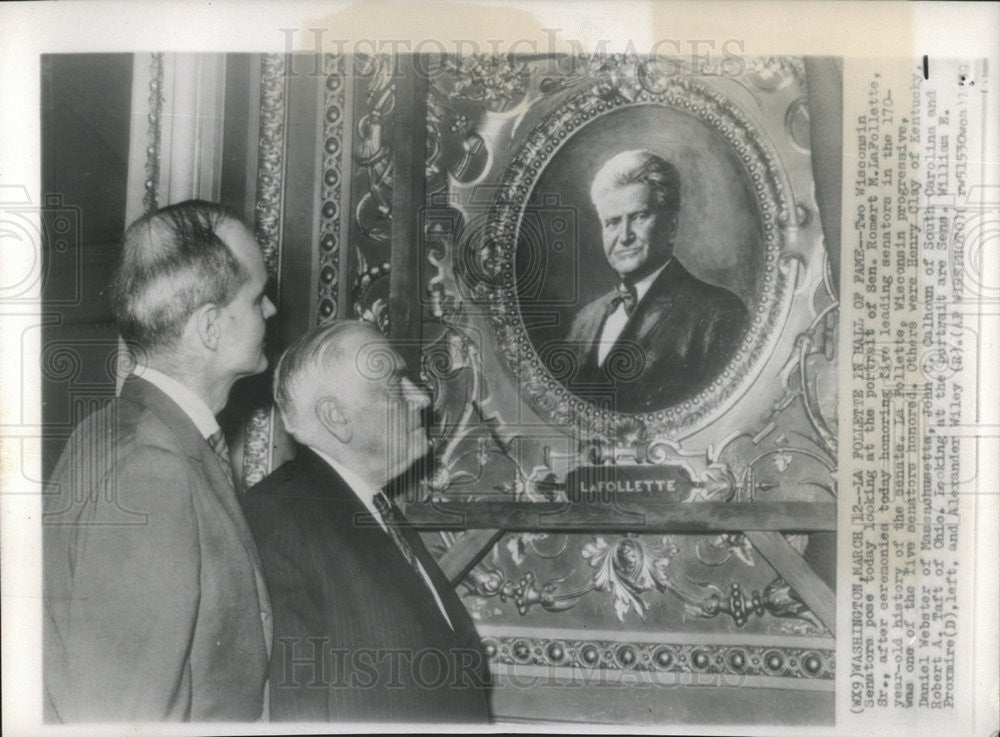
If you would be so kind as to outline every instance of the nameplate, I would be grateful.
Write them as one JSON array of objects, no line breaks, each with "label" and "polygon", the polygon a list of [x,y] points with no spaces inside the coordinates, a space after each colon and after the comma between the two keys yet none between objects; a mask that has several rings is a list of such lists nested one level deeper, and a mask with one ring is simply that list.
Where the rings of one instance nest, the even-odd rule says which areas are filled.
[{"label": "nameplate", "polygon": [[681,466],[669,465],[645,466],[581,466],[568,473],[566,480],[566,492],[570,501],[576,503],[597,503],[633,499],[653,499],[665,502],[680,502],[687,498],[692,486],[692,479],[687,469]]}]

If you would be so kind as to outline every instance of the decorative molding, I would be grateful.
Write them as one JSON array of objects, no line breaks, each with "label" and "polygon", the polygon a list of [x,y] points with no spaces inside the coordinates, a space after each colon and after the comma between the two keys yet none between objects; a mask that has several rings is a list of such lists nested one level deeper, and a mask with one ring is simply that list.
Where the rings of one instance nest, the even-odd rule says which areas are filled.
[{"label": "decorative molding", "polygon": [[[516,61],[512,55],[474,54],[467,56],[443,56],[437,65],[428,69],[428,76],[439,94],[453,101],[480,103],[486,110],[494,112],[505,112],[515,107],[525,98],[530,71],[526,61]],[[469,121],[460,117],[452,124],[460,127],[466,127]]]},{"label": "decorative molding", "polygon": [[[283,183],[285,148],[286,93],[285,56],[280,54],[262,55],[260,87],[260,119],[255,207],[255,236],[262,249],[268,274],[276,280],[280,269],[281,227],[283,212]],[[244,448],[242,481],[245,489],[265,478],[271,466],[274,417],[272,407],[256,408],[248,422]]]},{"label": "decorative molding", "polygon": [[750,645],[686,644],[668,642],[626,642],[598,639],[552,638],[515,635],[496,635],[483,638],[484,649],[491,662],[497,664],[646,672],[728,675],[736,677],[760,676],[832,681],[835,673],[835,653],[834,649]]},{"label": "decorative molding", "polygon": [[272,445],[271,439],[274,431],[274,412],[272,407],[262,407],[254,410],[247,424],[243,450],[242,481],[242,488],[237,488],[237,491],[245,490],[262,480],[271,471]]},{"label": "decorative molding", "polygon": [[[651,93],[650,84],[638,85],[624,75],[599,78],[558,106],[526,138],[504,173],[485,233],[484,248],[466,257],[478,259],[477,270],[485,277],[479,286],[500,351],[512,376],[517,376],[521,394],[543,417],[556,426],[576,428],[582,437],[621,446],[635,444],[622,441],[676,436],[678,432],[714,419],[751,383],[774,348],[772,339],[790,305],[792,265],[786,257],[784,228],[796,220],[777,158],[751,121],[728,98],[692,77],[664,77]],[[750,177],[761,215],[764,244],[762,289],[751,310],[752,322],[739,348],[723,371],[695,397],[654,413],[625,415],[597,408],[571,393],[551,372],[532,345],[519,310],[514,265],[521,220],[532,191],[550,159],[576,130],[610,111],[633,105],[659,105],[689,113],[720,134],[739,158]]]},{"label": "decorative molding", "polygon": [[[354,163],[356,179],[364,185],[365,193],[360,196],[354,209],[354,223],[362,235],[378,243],[388,242],[390,235],[389,223],[392,216],[392,190],[393,154],[386,128],[391,120],[395,105],[395,57],[384,55],[355,58],[357,76],[371,77],[365,95],[368,109],[357,121]],[[362,257],[359,261],[359,274],[366,270],[367,266]]]},{"label": "decorative molding", "polygon": [[358,55],[353,57],[352,79],[355,85],[352,121],[348,121],[353,135],[351,167],[352,191],[351,241],[353,245],[351,274],[343,277],[343,283],[353,282],[348,303],[353,316],[371,323],[385,334],[389,333],[390,240],[393,211],[393,152],[389,127],[396,123],[405,125],[407,120],[395,117],[396,96],[397,58],[386,53],[372,56]]},{"label": "decorative molding", "polygon": [[324,54],[325,73],[323,107],[323,128],[321,166],[321,194],[317,282],[317,298],[316,323],[320,324],[338,318],[338,301],[340,285],[341,227],[341,208],[344,134],[345,90],[344,57],[339,55]]},{"label": "decorative molding", "polygon": [[269,276],[276,277],[279,266],[285,144],[286,68],[286,57],[281,54],[264,54],[262,58],[260,89],[260,125],[258,145],[258,163],[255,204],[255,235],[262,248]]},{"label": "decorative molding", "polygon": [[794,82],[800,91],[806,93],[806,77],[804,60],[800,57],[782,56],[761,56],[748,58],[747,75],[756,87],[766,92],[772,92],[783,88]]},{"label": "decorative molding", "polygon": [[[524,572],[517,581],[508,578],[501,568],[480,564],[461,582],[469,594],[484,599],[496,597],[503,602],[511,600],[522,617],[537,605],[550,612],[562,612],[574,607],[584,596],[594,591],[611,594],[617,619],[623,623],[627,614],[632,612],[644,620],[650,607],[642,594],[650,591],[669,592],[683,602],[686,614],[695,618],[710,619],[720,615],[729,615],[737,627],[743,627],[752,615],[799,619],[819,630],[820,625],[789,585],[779,577],[760,591],[746,592],[740,583],[732,582],[728,595],[712,583],[680,582],[681,576],[672,573],[671,561],[678,553],[678,547],[667,537],[653,538],[626,535],[616,540],[598,535],[580,551],[592,570],[591,579],[577,586],[564,585],[565,577],[540,583],[532,570]],[[710,567],[723,564],[734,554],[753,567],[752,549],[741,535],[720,535],[705,539],[731,551],[719,563],[702,563]],[[552,536],[533,533],[508,534],[506,545],[513,556],[523,560],[525,550],[534,548],[535,542]],[[566,535],[559,554],[567,549]]]},{"label": "decorative molding", "polygon": [[354,317],[366,321],[374,326],[385,335],[389,336],[389,320],[388,297],[389,278],[391,271],[391,264],[386,262],[370,266],[357,276],[353,287],[351,303]]},{"label": "decorative molding", "polygon": [[151,54],[149,72],[150,76],[147,121],[147,139],[143,201],[144,212],[148,213],[158,209],[158,187],[160,176],[160,165],[163,95],[164,53]]}]

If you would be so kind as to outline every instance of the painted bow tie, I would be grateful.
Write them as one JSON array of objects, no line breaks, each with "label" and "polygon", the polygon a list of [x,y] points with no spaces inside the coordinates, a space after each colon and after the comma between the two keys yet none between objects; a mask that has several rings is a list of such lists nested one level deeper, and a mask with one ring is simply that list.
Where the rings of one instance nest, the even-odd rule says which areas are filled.
[{"label": "painted bow tie", "polygon": [[617,287],[617,293],[612,299],[608,310],[612,312],[616,310],[619,304],[623,304],[627,315],[631,316],[634,311],[637,301],[637,291],[635,286],[627,287],[621,285]]}]

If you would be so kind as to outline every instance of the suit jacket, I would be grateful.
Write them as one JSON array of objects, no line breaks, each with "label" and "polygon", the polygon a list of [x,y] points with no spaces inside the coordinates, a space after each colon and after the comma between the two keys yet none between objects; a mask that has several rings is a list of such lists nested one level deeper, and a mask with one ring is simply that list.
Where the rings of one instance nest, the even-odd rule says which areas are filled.
[{"label": "suit jacket", "polygon": [[582,396],[597,398],[604,396],[614,403],[610,408],[627,413],[647,412],[662,409],[695,395],[723,369],[736,349],[749,320],[748,312],[740,299],[725,289],[702,282],[692,275],[674,258],[662,271],[639,302],[603,365],[598,364],[598,340],[605,321],[612,310],[613,291],[588,304],[574,319],[568,339],[576,352],[577,371],[569,387]]},{"label": "suit jacket", "polygon": [[489,720],[487,664],[480,639],[464,606],[422,543],[413,548],[432,581],[455,629],[448,626],[423,577],[410,567],[393,541],[342,478],[324,460],[305,447],[294,460],[285,463],[240,499],[260,549],[274,608],[275,644],[271,667],[271,719],[277,721],[385,721],[484,722]]},{"label": "suit jacket", "polygon": [[233,491],[216,456],[188,416],[167,395],[148,382],[132,376],[125,382],[121,396],[85,420],[72,435],[49,483],[43,503],[44,575],[44,666],[45,716],[48,721],[255,720],[261,717],[267,671],[271,616],[259,556]]}]

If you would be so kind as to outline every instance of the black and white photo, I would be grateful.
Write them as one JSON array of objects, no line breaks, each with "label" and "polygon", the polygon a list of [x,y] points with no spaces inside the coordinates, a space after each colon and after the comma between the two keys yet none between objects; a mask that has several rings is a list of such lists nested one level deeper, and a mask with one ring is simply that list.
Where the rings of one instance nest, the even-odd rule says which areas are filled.
[{"label": "black and white photo", "polygon": [[458,732],[627,730],[669,734],[989,734],[996,722],[996,556],[1000,513],[996,493],[997,216],[995,33],[1000,13],[988,5],[784,4],[439,2],[112,4],[84,1],[0,7],[5,49],[0,65],[0,287],[4,732],[9,734]]}]

